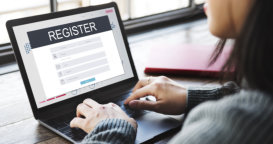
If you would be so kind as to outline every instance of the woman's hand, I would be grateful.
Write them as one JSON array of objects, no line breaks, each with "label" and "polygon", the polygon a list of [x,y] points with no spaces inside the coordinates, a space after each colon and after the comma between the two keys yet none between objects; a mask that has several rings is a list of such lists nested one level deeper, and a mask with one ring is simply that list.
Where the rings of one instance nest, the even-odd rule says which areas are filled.
[{"label": "woman's hand", "polygon": [[[183,87],[178,84],[167,77],[162,76],[160,77],[154,78],[156,77],[150,77],[139,81],[136,85],[131,96],[123,103],[134,109],[141,109],[150,110],[161,113],[168,114],[181,114],[185,111],[186,101],[187,90]],[[151,101],[139,100],[138,99],[142,97],[148,96],[149,95],[154,96],[156,99],[156,103],[155,101]]]},{"label": "woman's hand", "polygon": [[117,105],[113,103],[111,103],[103,105],[100,104],[91,99],[87,99],[82,102],[84,103],[79,104],[77,107],[76,117],[70,122],[70,127],[73,128],[79,128],[83,130],[88,133],[89,133],[94,129],[97,124],[103,120],[108,119],[123,119],[129,122],[135,129],[136,131],[137,127],[137,124],[135,120],[126,115],[126,113]]}]

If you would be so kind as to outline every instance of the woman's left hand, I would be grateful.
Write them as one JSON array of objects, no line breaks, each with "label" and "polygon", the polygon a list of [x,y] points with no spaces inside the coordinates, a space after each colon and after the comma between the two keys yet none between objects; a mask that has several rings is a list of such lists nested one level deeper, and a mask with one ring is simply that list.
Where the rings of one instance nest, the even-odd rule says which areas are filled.
[{"label": "woman's left hand", "polygon": [[83,130],[88,133],[89,133],[94,129],[97,124],[103,120],[108,119],[122,119],[128,121],[135,129],[136,131],[137,127],[137,124],[135,120],[126,115],[126,113],[117,105],[113,103],[110,103],[103,105],[100,104],[91,99],[87,99],[82,102],[84,103],[79,104],[77,107],[76,117],[70,122],[70,127],[73,128],[79,128]]}]

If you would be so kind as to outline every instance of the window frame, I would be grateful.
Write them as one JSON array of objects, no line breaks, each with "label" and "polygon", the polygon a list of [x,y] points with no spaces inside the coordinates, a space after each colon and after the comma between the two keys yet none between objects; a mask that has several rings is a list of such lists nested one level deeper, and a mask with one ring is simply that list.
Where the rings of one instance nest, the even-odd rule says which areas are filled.
[{"label": "window frame", "polygon": [[[143,17],[140,18],[130,19],[123,21],[124,26],[127,34],[131,34],[150,29],[156,28],[174,23],[182,22],[195,16],[200,15],[204,15],[204,13],[202,9],[202,4],[200,5],[196,5],[194,1],[195,0],[190,0],[190,2],[189,7],[170,11],[156,14]],[[15,59],[12,47],[10,43],[6,43],[4,44],[0,44],[0,67],[3,65],[16,62],[15,61]],[[57,0],[50,0],[50,12],[56,12],[58,4]]]}]

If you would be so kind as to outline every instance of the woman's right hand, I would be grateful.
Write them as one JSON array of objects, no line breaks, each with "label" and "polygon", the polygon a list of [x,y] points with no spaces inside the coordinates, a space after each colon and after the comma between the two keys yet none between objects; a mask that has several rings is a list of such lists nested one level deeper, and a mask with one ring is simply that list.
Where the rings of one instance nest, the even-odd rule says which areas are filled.
[{"label": "woman's right hand", "polygon": [[[187,90],[174,81],[166,77],[162,76],[158,77],[149,77],[145,79],[143,79],[138,82],[133,90],[132,95],[126,99],[124,103],[125,105],[129,105],[130,108],[137,109],[151,110],[157,112],[165,114],[171,114],[175,115],[184,113],[185,111]],[[139,98],[144,97],[150,95],[156,97],[156,101],[151,101],[139,100]]]}]

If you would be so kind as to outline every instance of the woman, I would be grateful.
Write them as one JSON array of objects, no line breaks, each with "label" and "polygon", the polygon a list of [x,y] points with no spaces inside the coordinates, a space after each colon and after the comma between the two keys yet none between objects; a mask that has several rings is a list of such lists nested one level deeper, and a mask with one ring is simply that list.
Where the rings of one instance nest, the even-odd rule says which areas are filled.
[{"label": "woman", "polygon": [[[164,77],[153,78],[149,78],[139,81],[135,87],[131,96],[124,102],[132,108],[152,110],[158,112],[166,114],[181,114],[188,111],[188,115],[183,125],[181,132],[172,139],[169,143],[205,143],[209,144],[214,143],[273,143],[273,137],[273,57],[271,56],[273,51],[273,13],[271,9],[273,2],[272,0],[208,0],[205,9],[208,18],[209,28],[212,34],[222,39],[232,38],[236,40],[232,54],[223,69],[226,72],[234,72],[233,79],[240,85],[241,91],[234,82],[227,83],[222,87],[215,89],[186,89],[168,78]],[[90,99],[87,99],[77,107],[77,117],[71,121],[71,127],[78,127],[89,133],[82,142],[84,143],[134,143],[137,129],[137,125],[135,120],[127,116],[117,105],[113,104],[101,105]],[[215,51],[212,61],[217,59],[223,48],[225,40],[222,40]],[[148,95],[156,96],[157,102],[145,101],[140,101],[136,99]],[[204,102],[208,100],[212,101]],[[84,118],[79,117],[84,116]]]}]

